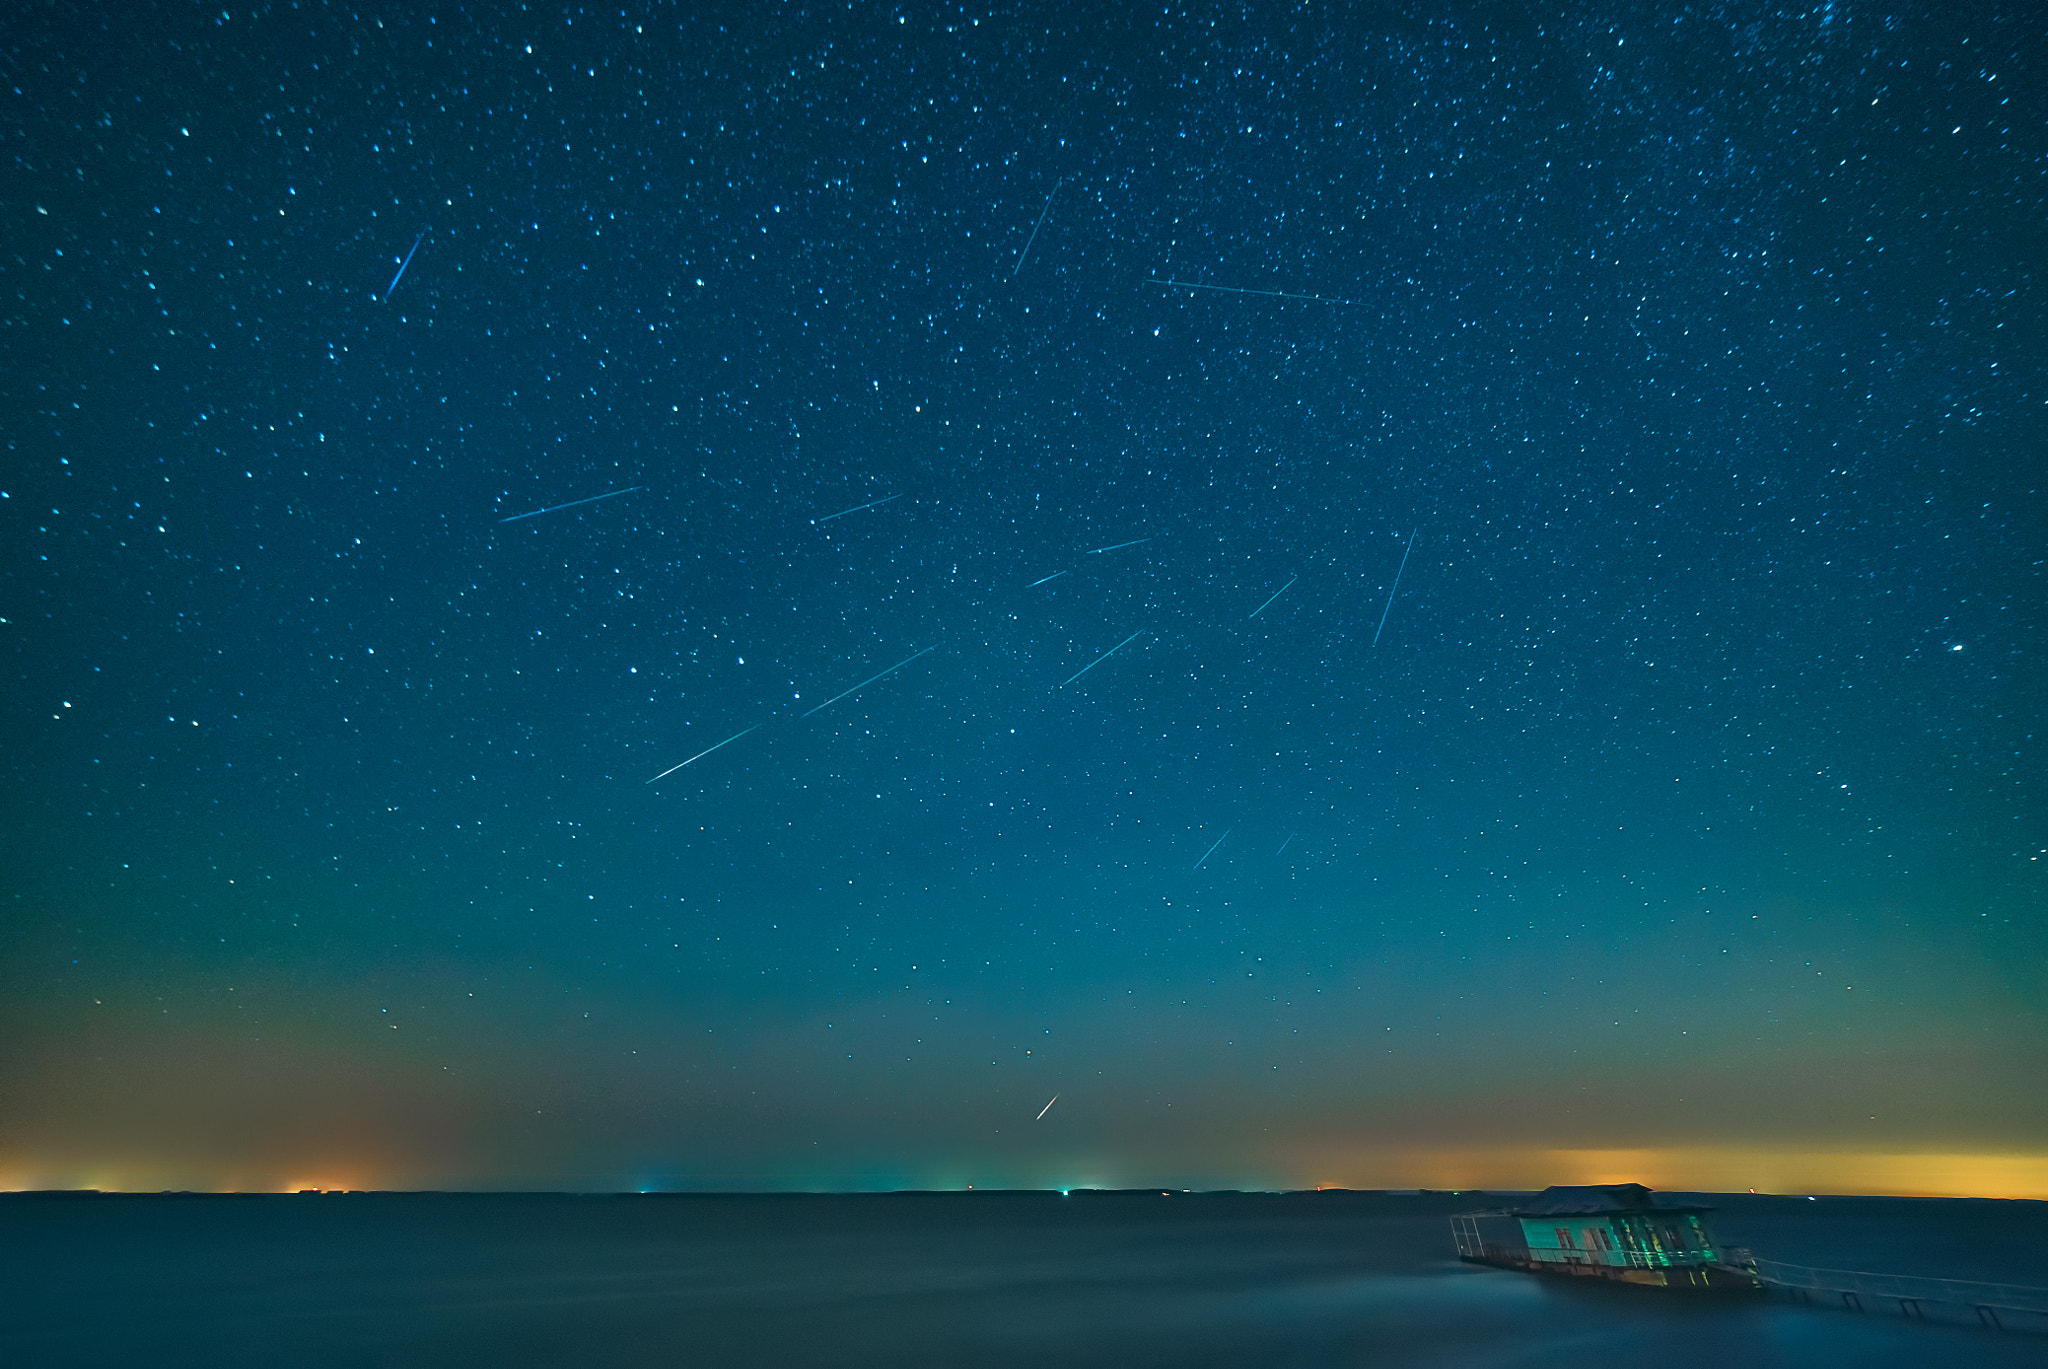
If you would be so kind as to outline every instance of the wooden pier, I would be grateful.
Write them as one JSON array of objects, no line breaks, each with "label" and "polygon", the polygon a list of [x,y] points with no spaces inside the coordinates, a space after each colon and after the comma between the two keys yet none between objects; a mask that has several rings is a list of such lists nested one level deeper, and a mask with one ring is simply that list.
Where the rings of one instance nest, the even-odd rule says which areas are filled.
[{"label": "wooden pier", "polygon": [[1964,1280],[1809,1267],[1759,1258],[1745,1248],[1720,1246],[1703,1220],[1706,1206],[1667,1200],[1638,1184],[1596,1186],[1554,1186],[1519,1207],[1456,1213],[1450,1218],[1456,1248],[1462,1261],[1552,1277],[1588,1278],[1663,1289],[1768,1294],[1806,1305],[1910,1319],[1979,1325],[1990,1329],[2048,1334],[2048,1288]]},{"label": "wooden pier", "polygon": [[1756,1258],[1743,1251],[1730,1251],[1735,1263],[1751,1271],[1766,1289],[1800,1303],[1836,1306],[1855,1312],[1895,1314],[1903,1318],[1974,1322],[1993,1329],[2048,1332],[2048,1289],[1970,1281],[1815,1268]]}]

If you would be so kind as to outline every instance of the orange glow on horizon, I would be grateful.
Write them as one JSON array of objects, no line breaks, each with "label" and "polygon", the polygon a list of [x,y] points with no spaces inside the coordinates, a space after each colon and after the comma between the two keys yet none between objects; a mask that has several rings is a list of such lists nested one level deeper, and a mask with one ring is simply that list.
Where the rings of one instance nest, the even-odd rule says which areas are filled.
[{"label": "orange glow on horizon", "polygon": [[1318,1158],[1318,1175],[1338,1174],[1349,1187],[1530,1190],[1554,1184],[1643,1183],[1653,1188],[1686,1191],[2048,1199],[2048,1154],[1842,1151],[1719,1147],[1646,1147],[1621,1149],[1477,1150],[1453,1149]]},{"label": "orange glow on horizon", "polygon": [[[1639,1182],[1661,1190],[1888,1196],[1941,1196],[2048,1200],[2048,1153],[1880,1152],[1711,1147],[1671,1148],[1643,1147],[1603,1149],[1444,1149],[1337,1153],[1331,1149],[1268,1168],[1257,1182],[1224,1172],[1198,1176],[1181,1169],[1163,1182],[1132,1182],[1132,1174],[1159,1180],[1152,1167],[1132,1163],[1119,1178],[1101,1177],[1089,1183],[1044,1184],[1036,1175],[1012,1174],[996,1187],[1344,1188],[1359,1189],[1534,1190],[1553,1184]],[[108,1192],[302,1192],[457,1190],[481,1191],[554,1187],[578,1191],[634,1191],[641,1182],[623,1178],[612,1184],[586,1175],[553,1186],[534,1176],[452,1175],[327,1165],[288,1179],[248,1172],[208,1175],[138,1163],[69,1168],[16,1161],[0,1169],[0,1193],[48,1189],[96,1189]],[[828,1191],[865,1187],[821,1174],[800,1188]],[[960,1188],[959,1182],[905,1178],[904,1188]]]}]

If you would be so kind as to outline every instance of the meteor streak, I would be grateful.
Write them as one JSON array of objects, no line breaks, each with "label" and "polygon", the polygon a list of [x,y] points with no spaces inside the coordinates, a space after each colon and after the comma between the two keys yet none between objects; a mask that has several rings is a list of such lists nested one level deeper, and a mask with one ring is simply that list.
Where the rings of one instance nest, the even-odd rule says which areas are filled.
[{"label": "meteor streak", "polygon": [[1372,644],[1375,648],[1383,630],[1402,576],[1405,571],[1405,565],[1413,546],[1416,532],[1412,531],[1401,561],[1382,616]]},{"label": "meteor streak", "polygon": [[804,713],[801,717],[808,717],[837,701],[892,673],[923,655],[935,650],[936,646],[922,649],[901,661],[849,688]]},{"label": "meteor streak", "polygon": [[1287,292],[1232,287],[1180,281],[1169,278],[1148,277],[1146,282],[1168,287],[1210,290],[1214,291],[1338,304],[1351,304],[1350,300]]},{"label": "meteor streak", "polygon": [[1287,591],[1298,578],[1298,575],[1290,578],[1286,585],[1284,585],[1249,615],[1248,618],[1255,617],[1274,601]]},{"label": "meteor streak", "polygon": [[1144,538],[1094,549],[1086,554],[1099,554],[1150,541],[1155,540],[1158,535],[1153,535]]},{"label": "meteor streak", "polygon": [[1144,635],[1145,630],[1140,630],[1107,651],[1062,683],[1060,687],[1064,687],[1076,680],[1141,635]]},{"label": "meteor streak", "polygon": [[1224,842],[1234,827],[1228,828],[1191,868],[1191,872],[1200,868],[1209,857]]},{"label": "meteor streak", "polygon": [[500,524],[526,519],[601,500],[645,489],[646,487],[635,486],[607,492],[602,494],[512,516],[497,520]]},{"label": "meteor streak", "polygon": [[1037,234],[1050,210],[1061,181],[1056,179],[1053,189],[1049,194],[1046,203],[1013,268],[1013,280],[1021,270]]},{"label": "meteor streak", "polygon": [[1047,1113],[1060,1095],[1056,1093],[1050,1101],[1044,1107],[1034,1120],[1042,1120],[1043,1116]]},{"label": "meteor streak", "polygon": [[417,238],[402,263],[385,293],[384,299],[388,301],[389,296],[396,287],[409,264],[420,243],[424,239],[425,230]]},{"label": "meteor streak", "polygon": [[899,493],[846,509],[811,520],[813,524],[831,520],[855,512],[885,504],[901,497]]},{"label": "meteor streak", "polygon": [[653,777],[644,783],[651,784],[711,753],[755,730],[762,725],[757,723],[700,752],[683,762]]}]

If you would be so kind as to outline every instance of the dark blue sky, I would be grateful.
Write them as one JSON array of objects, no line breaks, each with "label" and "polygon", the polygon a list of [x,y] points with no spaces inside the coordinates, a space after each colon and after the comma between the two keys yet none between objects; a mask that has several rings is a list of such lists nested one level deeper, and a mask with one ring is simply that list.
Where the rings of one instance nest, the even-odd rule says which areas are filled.
[{"label": "dark blue sky", "polygon": [[3,917],[0,921],[0,1180],[39,1183],[714,1185],[1534,1182],[1527,1155],[1588,1152],[2007,1156],[2047,1176],[2042,758],[2044,22],[2024,6],[1206,7],[432,9],[134,6],[7,19],[0,287]]}]

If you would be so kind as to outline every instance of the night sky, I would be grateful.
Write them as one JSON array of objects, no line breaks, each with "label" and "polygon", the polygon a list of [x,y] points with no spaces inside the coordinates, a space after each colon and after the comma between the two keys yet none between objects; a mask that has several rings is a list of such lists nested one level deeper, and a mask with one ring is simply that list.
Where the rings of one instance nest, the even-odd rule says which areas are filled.
[{"label": "night sky", "polygon": [[1664,1186],[2048,1194],[2043,445],[2048,433],[2048,25],[2037,6],[1751,6],[359,6],[27,5],[0,22],[0,1187],[889,1188],[1023,1185],[1478,1186],[1632,1178]]}]

